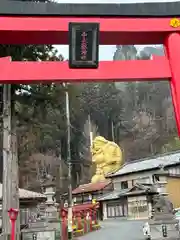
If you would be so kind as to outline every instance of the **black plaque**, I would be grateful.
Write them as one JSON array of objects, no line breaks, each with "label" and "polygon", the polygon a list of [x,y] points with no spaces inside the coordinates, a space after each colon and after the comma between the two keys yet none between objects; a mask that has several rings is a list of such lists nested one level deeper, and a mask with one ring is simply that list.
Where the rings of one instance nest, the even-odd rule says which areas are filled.
[{"label": "black plaque", "polygon": [[99,59],[98,61],[99,53],[99,24],[97,23],[69,23],[69,67],[72,68],[98,68],[98,67]]}]

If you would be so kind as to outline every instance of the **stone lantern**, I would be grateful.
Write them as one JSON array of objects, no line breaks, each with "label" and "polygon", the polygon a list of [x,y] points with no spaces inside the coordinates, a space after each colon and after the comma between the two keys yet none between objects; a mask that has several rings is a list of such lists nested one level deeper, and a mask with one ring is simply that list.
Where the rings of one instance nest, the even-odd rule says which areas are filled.
[{"label": "stone lantern", "polygon": [[150,220],[149,219],[150,233],[150,240],[167,239],[165,240],[179,239],[179,231],[176,227],[178,223],[178,219],[177,221],[173,213],[173,206],[171,202],[168,198],[166,188],[167,180],[166,182],[166,177],[168,173],[169,172],[165,171],[163,166],[160,166],[160,170],[155,174],[156,178],[158,176],[157,180],[155,183],[155,187],[158,194],[154,195],[153,198],[153,207],[152,216]]},{"label": "stone lantern", "polygon": [[55,184],[51,176],[45,181],[44,186],[45,190],[44,194],[47,198],[47,201],[45,203],[45,217],[48,222],[56,221],[58,217],[58,211],[57,209],[58,205],[55,200]]}]

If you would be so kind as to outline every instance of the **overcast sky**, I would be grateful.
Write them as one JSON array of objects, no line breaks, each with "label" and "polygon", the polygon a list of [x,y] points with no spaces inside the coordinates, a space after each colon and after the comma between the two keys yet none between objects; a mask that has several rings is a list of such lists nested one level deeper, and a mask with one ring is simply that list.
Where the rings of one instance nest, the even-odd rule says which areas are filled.
[{"label": "overcast sky", "polygon": [[[56,0],[60,3],[97,3],[102,3],[100,4],[107,3],[135,3],[142,2],[140,3],[147,2],[175,2],[174,0],[166,0],[168,1],[160,0],[136,0],[138,1],[131,0]],[[99,57],[100,60],[112,60],[113,58],[114,53],[116,49],[116,46],[108,45],[109,46],[105,45],[106,46],[100,46]],[[67,59],[68,57],[68,46],[66,45],[56,45],[56,46],[61,54]],[[179,1],[175,1],[177,2]],[[141,50],[141,47],[140,48]]]}]

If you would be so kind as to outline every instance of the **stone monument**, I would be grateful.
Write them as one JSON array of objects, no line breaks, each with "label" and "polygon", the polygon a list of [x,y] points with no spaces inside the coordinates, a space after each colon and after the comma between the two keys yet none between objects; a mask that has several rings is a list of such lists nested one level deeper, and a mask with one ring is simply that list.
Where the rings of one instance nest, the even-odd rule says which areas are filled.
[{"label": "stone monument", "polygon": [[152,216],[150,220],[149,219],[150,232],[151,240],[161,240],[165,239],[170,240],[179,240],[180,238],[179,231],[177,228],[178,224],[178,220],[175,219],[175,217],[173,209],[173,205],[168,198],[166,192],[164,192],[166,183],[163,179],[163,181],[159,181],[156,183],[158,192],[160,192],[153,196],[152,209]]},{"label": "stone monument", "polygon": [[26,229],[22,231],[23,240],[28,240],[32,239],[37,240],[53,240],[60,239],[61,231],[61,226],[57,208],[58,204],[56,202],[54,198],[55,193],[54,189],[55,185],[53,180],[51,176],[48,176],[43,185],[44,185],[45,190],[44,194],[47,198],[46,202],[41,204],[39,208],[40,210],[37,218],[35,222],[29,224],[29,229]]}]

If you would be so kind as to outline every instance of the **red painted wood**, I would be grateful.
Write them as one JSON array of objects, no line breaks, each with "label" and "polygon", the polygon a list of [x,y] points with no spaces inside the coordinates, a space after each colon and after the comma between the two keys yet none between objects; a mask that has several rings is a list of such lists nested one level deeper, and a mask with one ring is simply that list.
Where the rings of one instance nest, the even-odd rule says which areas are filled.
[{"label": "red painted wood", "polygon": [[169,35],[165,44],[166,52],[167,55],[169,59],[170,69],[171,67],[172,76],[170,84],[171,89],[172,99],[174,107],[175,116],[177,125],[177,128],[179,136],[180,136],[180,69],[179,65],[180,59],[180,34],[176,33],[172,33],[174,34]]},{"label": "red painted wood", "polygon": [[83,69],[69,69],[68,62],[22,62],[10,61],[8,62],[6,58],[3,63],[1,59],[0,64],[2,64],[0,75],[0,82],[11,83],[26,83],[49,82],[57,82],[55,81],[63,82],[67,81],[70,82],[107,81],[147,81],[168,80],[171,76],[171,72],[169,66],[168,60],[164,57],[159,58],[154,60],[122,61],[115,61],[107,62],[109,61],[100,62],[98,69],[89,69],[91,70]]},{"label": "red painted wood", "polygon": [[68,236],[67,235],[67,216],[62,216],[61,219],[61,236],[62,240],[67,240]]},{"label": "red painted wood", "polygon": [[179,38],[180,27],[174,28],[170,27],[170,22],[171,18],[114,18],[106,17],[102,18],[54,17],[8,17],[0,16],[0,44],[68,44],[68,26],[69,22],[96,22],[100,23],[100,44],[160,44],[165,44],[169,63],[166,57],[155,58],[154,60],[140,61],[131,61],[101,62],[99,68],[91,70],[83,69],[69,69],[67,62],[8,62],[7,59],[0,59],[1,68],[0,77],[0,83],[22,83],[24,84],[42,82],[64,82],[112,81],[145,81],[172,80],[170,84],[172,93],[173,101],[176,117],[178,132],[180,136],[180,70],[179,66],[180,50],[180,36]]},{"label": "red painted wood", "polygon": [[123,18],[117,17],[118,18],[107,17],[101,18],[93,17],[89,18],[69,17],[24,17],[20,17],[16,16],[12,17],[5,17],[1,16],[0,19],[0,44],[68,44],[68,26],[69,22],[96,22],[100,23],[100,44],[155,44],[164,43],[166,37],[173,31],[180,32],[180,28],[171,28],[170,23],[171,18]]}]

